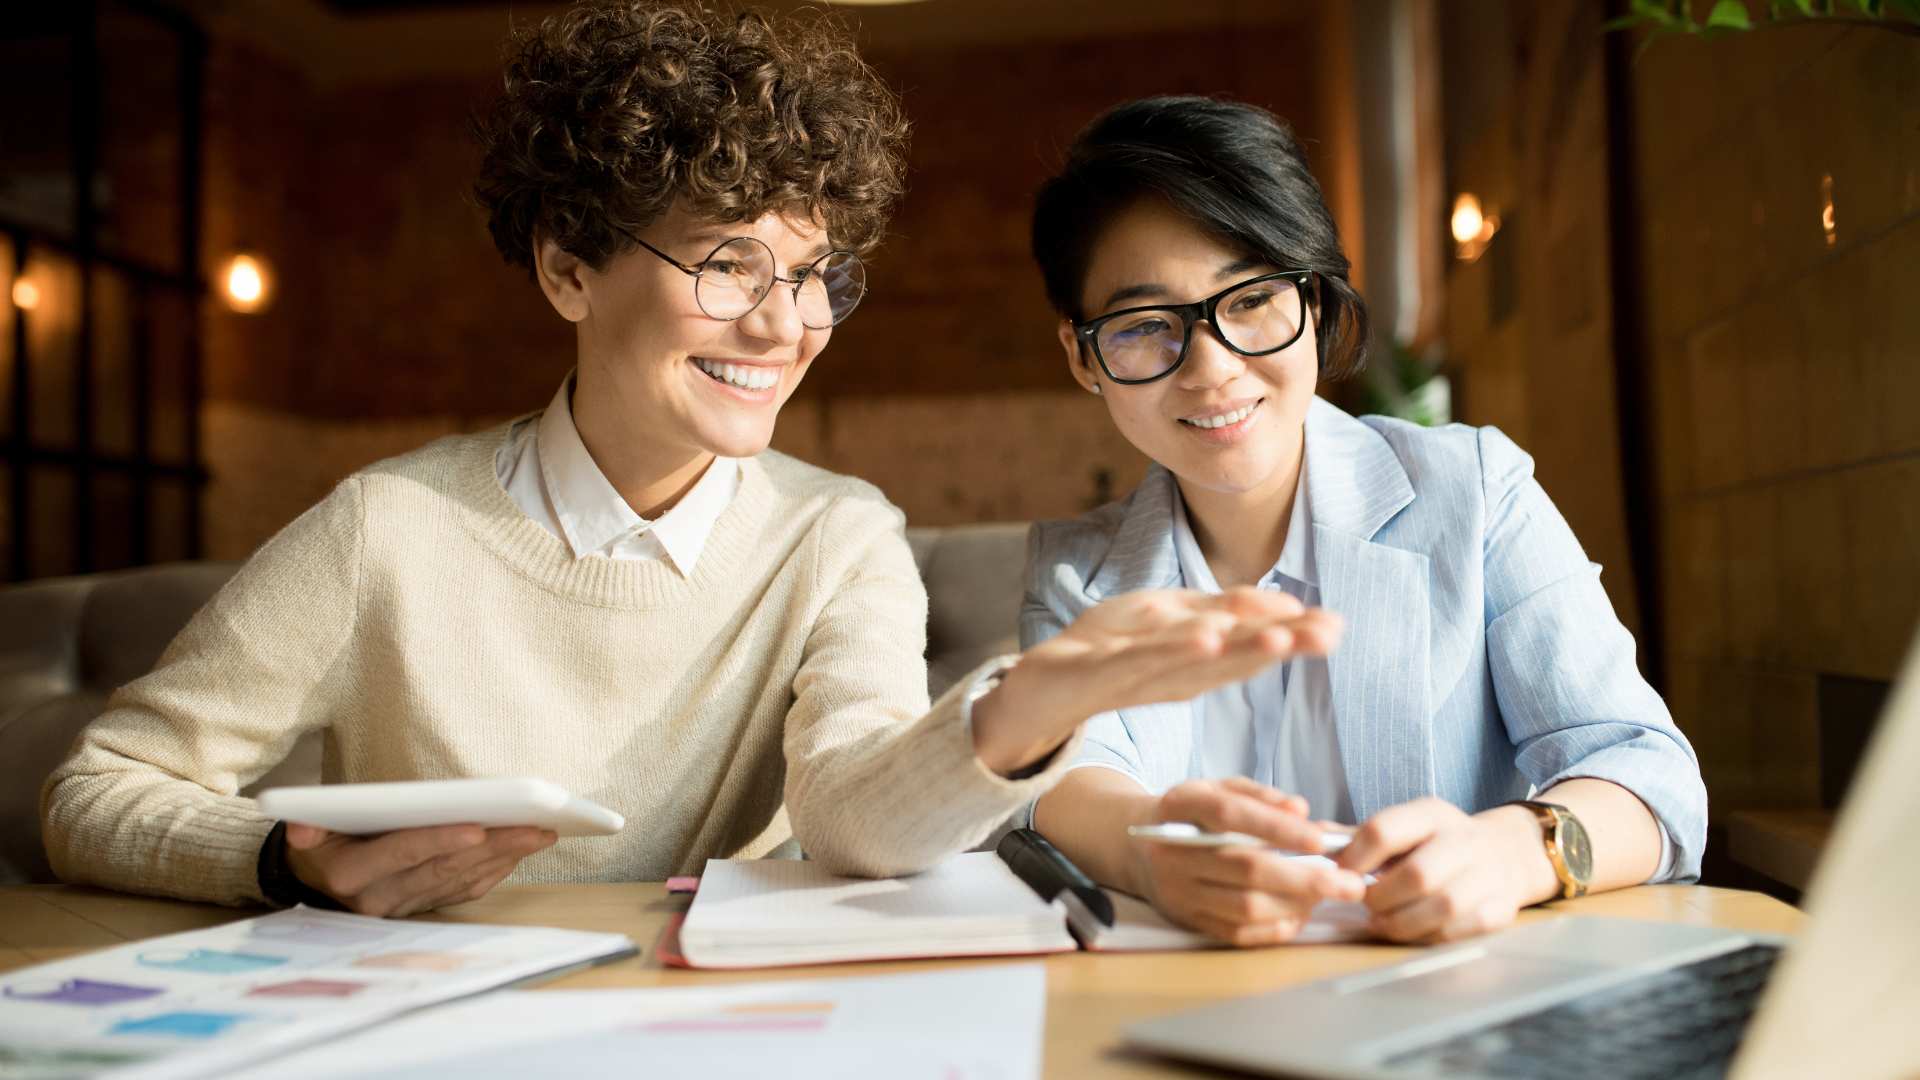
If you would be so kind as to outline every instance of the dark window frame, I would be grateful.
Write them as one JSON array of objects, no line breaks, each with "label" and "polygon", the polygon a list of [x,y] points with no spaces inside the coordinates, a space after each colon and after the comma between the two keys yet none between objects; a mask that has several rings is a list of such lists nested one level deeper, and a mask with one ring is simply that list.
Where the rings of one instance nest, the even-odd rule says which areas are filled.
[{"label": "dark window frame", "polygon": [[[13,259],[7,281],[23,276],[33,249],[56,251],[77,264],[79,286],[74,395],[76,441],[73,450],[36,445],[33,436],[32,356],[28,328],[31,311],[12,310],[11,424],[0,453],[8,467],[7,578],[17,581],[47,575],[33,563],[35,508],[30,487],[32,474],[49,469],[67,472],[73,479],[72,568],[80,574],[96,570],[95,480],[105,475],[132,480],[126,566],[150,563],[154,553],[152,495],[156,482],[183,484],[187,493],[184,552],[189,559],[202,554],[201,498],[208,475],[200,459],[199,416],[201,397],[201,308],[207,289],[200,275],[199,238],[205,36],[189,19],[149,0],[93,0],[68,7],[63,29],[71,44],[71,178],[75,193],[72,236],[68,239],[22,222],[0,219],[0,228],[12,241]],[[179,270],[166,270],[99,248],[99,212],[93,194],[103,135],[101,54],[98,37],[98,13],[108,2],[170,30],[179,46]],[[127,278],[134,292],[133,364],[134,453],[101,454],[95,446],[96,267],[116,270]],[[181,464],[156,461],[153,446],[155,329],[148,313],[155,293],[170,294],[188,312],[179,346],[185,362],[185,460]]]}]

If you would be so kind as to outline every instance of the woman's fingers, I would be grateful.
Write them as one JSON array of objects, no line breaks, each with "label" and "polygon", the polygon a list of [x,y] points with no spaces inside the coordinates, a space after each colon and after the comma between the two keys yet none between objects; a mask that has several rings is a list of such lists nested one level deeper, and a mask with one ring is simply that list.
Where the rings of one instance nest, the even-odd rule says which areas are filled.
[{"label": "woman's fingers", "polygon": [[557,833],[530,827],[487,830],[475,825],[459,825],[396,831],[370,840],[345,838],[332,850],[317,849],[306,854],[320,859],[319,882],[308,882],[363,914],[386,916],[428,910],[454,895],[463,895],[506,859],[508,874],[519,860],[557,842]]},{"label": "woman's fingers", "polygon": [[336,838],[344,838],[346,834],[338,834],[318,827],[290,822],[286,826],[284,837],[289,847],[298,850],[306,850],[311,849]]},{"label": "woman's fingers", "polygon": [[1274,846],[1291,850],[1309,850],[1317,844],[1319,830],[1306,820],[1304,811],[1285,804],[1277,804],[1212,781],[1189,781],[1169,790],[1162,798],[1158,809],[1163,820],[1188,822],[1211,832],[1242,832],[1259,838]]},{"label": "woman's fingers", "polygon": [[1446,824],[1467,817],[1464,813],[1444,801],[1429,797],[1395,805],[1377,813],[1354,833],[1354,839],[1335,859],[1341,866],[1359,873],[1372,873],[1393,859],[1412,851],[1429,839]]},{"label": "woman's fingers", "polygon": [[1472,868],[1480,847],[1467,829],[1441,829],[1389,868],[1381,870],[1376,884],[1367,891],[1367,905],[1377,912],[1389,912],[1420,901],[1442,892]]},{"label": "woman's fingers", "polygon": [[1110,708],[1187,699],[1218,686],[1251,678],[1273,663],[1301,652],[1326,652],[1338,638],[1339,617],[1328,612],[1312,612],[1296,617],[1303,630],[1286,625],[1237,623],[1218,611],[1202,613],[1189,620],[1140,637],[1100,659],[1118,701]]},{"label": "woman's fingers", "polygon": [[1267,894],[1197,883],[1187,892],[1177,920],[1238,947],[1253,947],[1283,943],[1293,938],[1307,917],[1296,905],[1284,903]]},{"label": "woman's fingers", "polygon": [[1308,908],[1324,899],[1359,900],[1366,890],[1362,879],[1352,872],[1313,861],[1289,858],[1267,850],[1252,847],[1198,848],[1152,842],[1147,856],[1156,881],[1196,882],[1234,890],[1257,891],[1303,904]]},{"label": "woman's fingers", "polygon": [[1362,889],[1357,876],[1322,866],[1312,866],[1254,849],[1196,849],[1157,844],[1149,855],[1159,907],[1175,920],[1240,946],[1274,944],[1290,940],[1306,921],[1316,903],[1334,896],[1357,896]]},{"label": "woman's fingers", "polygon": [[1441,889],[1390,911],[1376,911],[1370,925],[1370,930],[1378,936],[1399,942],[1429,944],[1458,940],[1504,928],[1514,922],[1518,907],[1503,896],[1494,877],[1470,872],[1459,875]]},{"label": "woman's fingers", "polygon": [[307,861],[314,863],[315,881],[302,872],[302,880],[343,902],[361,896],[380,883],[430,861],[486,843],[486,830],[474,824],[398,830],[368,840],[336,834],[304,853]]},{"label": "woman's fingers", "polygon": [[1285,792],[1243,776],[1234,776],[1217,782],[1228,791],[1249,796],[1287,812],[1305,818],[1309,812],[1309,804],[1303,797]]}]

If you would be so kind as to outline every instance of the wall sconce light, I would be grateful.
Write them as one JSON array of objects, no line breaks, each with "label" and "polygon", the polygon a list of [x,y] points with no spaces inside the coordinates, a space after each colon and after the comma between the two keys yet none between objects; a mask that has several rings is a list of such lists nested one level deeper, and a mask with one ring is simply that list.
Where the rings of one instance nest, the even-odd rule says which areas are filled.
[{"label": "wall sconce light", "polygon": [[242,313],[256,313],[266,309],[274,298],[276,279],[271,263],[263,256],[256,253],[237,253],[227,259],[219,271],[218,286],[222,299],[231,310]]},{"label": "wall sconce light", "polygon": [[20,277],[13,282],[10,293],[12,302],[18,309],[31,310],[39,305],[41,298],[41,291],[37,285],[26,277]]},{"label": "wall sconce light", "polygon": [[1500,226],[1500,220],[1497,214],[1485,213],[1477,196],[1470,193],[1461,193],[1456,199],[1450,222],[1452,235],[1456,241],[1456,252],[1459,259],[1470,262],[1478,258]]},{"label": "wall sconce light", "polygon": [[1837,234],[1833,198],[1833,180],[1831,174],[1823,175],[1821,183],[1822,223],[1826,244],[1830,246],[1836,244]]}]

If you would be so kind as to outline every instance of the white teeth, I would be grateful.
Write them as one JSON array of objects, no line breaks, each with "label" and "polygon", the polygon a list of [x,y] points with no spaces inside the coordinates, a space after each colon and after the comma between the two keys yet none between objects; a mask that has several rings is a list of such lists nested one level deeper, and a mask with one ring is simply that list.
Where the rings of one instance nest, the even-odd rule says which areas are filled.
[{"label": "white teeth", "polygon": [[777,368],[719,363],[701,358],[698,362],[703,371],[720,380],[743,389],[754,390],[765,389],[777,384],[779,377]]},{"label": "white teeth", "polygon": [[1204,429],[1215,429],[1237,423],[1247,417],[1260,403],[1257,401],[1238,410],[1213,416],[1182,421],[1193,426]]}]

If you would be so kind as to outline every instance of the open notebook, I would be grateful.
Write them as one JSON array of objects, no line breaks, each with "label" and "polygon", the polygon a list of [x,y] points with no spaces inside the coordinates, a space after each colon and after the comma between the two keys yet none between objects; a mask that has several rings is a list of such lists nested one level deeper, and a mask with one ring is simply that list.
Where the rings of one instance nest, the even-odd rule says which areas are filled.
[{"label": "open notebook", "polygon": [[[1022,830],[1010,835],[998,851],[961,854],[921,874],[895,879],[840,878],[811,863],[779,860],[709,860],[690,911],[678,928],[677,946],[663,946],[664,959],[698,968],[744,968],[945,956],[1040,954],[1075,950],[1076,938],[1091,951],[1155,951],[1222,947],[1219,939],[1175,926],[1143,900],[1095,885],[1035,834]],[[1367,912],[1363,905],[1322,903],[1294,942],[1308,944],[1364,938]]]},{"label": "open notebook", "polygon": [[962,854],[922,873],[901,879],[836,878],[815,863],[785,860],[708,860],[693,904],[679,930],[680,954],[690,967],[741,968],[940,956],[1036,954],[1071,951],[1077,946],[1067,930],[1062,906],[1042,900],[992,852]]}]

